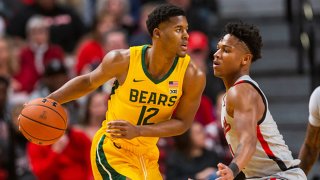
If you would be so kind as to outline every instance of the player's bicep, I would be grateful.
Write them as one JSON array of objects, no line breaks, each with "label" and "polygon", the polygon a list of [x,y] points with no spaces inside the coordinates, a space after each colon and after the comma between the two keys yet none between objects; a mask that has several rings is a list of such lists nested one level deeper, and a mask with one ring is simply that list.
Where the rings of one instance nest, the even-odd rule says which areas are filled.
[{"label": "player's bicep", "polygon": [[256,132],[257,120],[258,107],[257,104],[258,100],[256,95],[253,93],[257,93],[254,91],[252,91],[246,87],[240,87],[240,85],[238,85],[237,89],[233,89],[228,92],[227,97],[227,105],[229,104],[232,106],[233,110],[234,124],[234,128],[240,140],[240,142],[242,138],[255,137]]},{"label": "player's bicep", "polygon": [[244,138],[244,139],[250,137],[255,137],[256,131],[257,122],[256,122],[253,108],[248,108],[244,109],[235,109],[234,112],[234,127],[236,131],[240,141]]}]

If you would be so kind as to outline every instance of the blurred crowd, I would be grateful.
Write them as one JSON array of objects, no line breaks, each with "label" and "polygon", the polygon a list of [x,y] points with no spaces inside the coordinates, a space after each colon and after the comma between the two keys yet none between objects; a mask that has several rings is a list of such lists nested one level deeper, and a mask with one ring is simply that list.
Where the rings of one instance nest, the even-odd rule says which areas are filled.
[{"label": "blurred crowd", "polygon": [[145,24],[148,15],[154,7],[161,3],[171,3],[183,8],[186,12],[189,23],[189,35],[188,53],[192,59],[207,75],[207,84],[193,125],[186,133],[180,136],[169,138],[161,138],[158,143],[161,152],[159,164],[164,179],[173,180],[192,178],[193,179],[212,179],[218,162],[228,163],[231,157],[220,123],[220,106],[224,90],[222,82],[213,76],[211,61],[212,51],[218,38],[219,26],[219,15],[217,4],[212,0],[165,0],[161,1],[145,0],[2,0],[0,4],[0,179],[93,179],[89,160],[91,140],[104,119],[113,80],[109,81],[92,93],[80,99],[65,104],[65,108],[68,113],[69,121],[68,129],[64,136],[56,143],[50,146],[39,146],[28,142],[20,133],[17,126],[18,116],[25,102],[38,97],[44,97],[61,86],[74,76],[88,73],[98,66],[105,54],[114,49],[123,49],[137,45],[150,44],[151,40]]}]

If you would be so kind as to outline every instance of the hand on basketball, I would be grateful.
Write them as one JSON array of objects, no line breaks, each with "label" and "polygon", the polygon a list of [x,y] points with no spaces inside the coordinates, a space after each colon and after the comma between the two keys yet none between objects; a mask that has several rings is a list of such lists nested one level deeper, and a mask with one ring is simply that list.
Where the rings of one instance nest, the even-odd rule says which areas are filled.
[{"label": "hand on basketball", "polygon": [[116,120],[108,123],[108,127],[107,132],[108,133],[114,138],[119,138],[132,139],[139,136],[139,132],[138,128],[130,123],[130,122],[122,120]]},{"label": "hand on basketball", "polygon": [[217,176],[218,174],[219,178],[216,179],[218,180],[233,180],[234,178],[232,170],[227,166],[222,163],[220,163],[219,162],[218,167]]}]

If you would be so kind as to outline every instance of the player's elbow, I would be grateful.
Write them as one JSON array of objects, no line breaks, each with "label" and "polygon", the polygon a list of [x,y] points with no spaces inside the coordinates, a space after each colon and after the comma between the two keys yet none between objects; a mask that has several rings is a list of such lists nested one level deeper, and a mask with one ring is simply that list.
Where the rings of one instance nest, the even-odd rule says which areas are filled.
[{"label": "player's elbow", "polygon": [[192,122],[188,123],[188,121],[179,120],[178,118],[178,120],[180,124],[179,128],[176,129],[177,135],[181,135],[187,131],[191,126]]},{"label": "player's elbow", "polygon": [[187,127],[183,127],[185,128],[180,129],[180,131],[178,131],[178,135],[181,135],[185,133],[189,128]]},{"label": "player's elbow", "polygon": [[91,79],[90,74],[86,74],[84,75],[83,75],[79,77],[81,85],[81,87],[83,87],[87,89],[89,91],[91,91],[97,88],[97,86],[96,86],[94,81]]}]

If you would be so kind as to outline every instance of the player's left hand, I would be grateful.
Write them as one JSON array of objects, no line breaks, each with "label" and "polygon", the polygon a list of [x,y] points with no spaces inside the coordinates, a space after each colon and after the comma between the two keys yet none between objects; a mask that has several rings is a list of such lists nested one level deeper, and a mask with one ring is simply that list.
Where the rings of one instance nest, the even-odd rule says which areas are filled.
[{"label": "player's left hand", "polygon": [[219,163],[218,166],[218,170],[216,174],[220,177],[215,180],[233,180],[234,178],[232,170],[227,166],[222,163]]},{"label": "player's left hand", "polygon": [[107,123],[109,124],[106,126],[108,126],[107,133],[109,133],[112,138],[119,138],[132,139],[139,136],[139,132],[138,128],[130,123],[130,122],[122,120],[115,120]]}]

